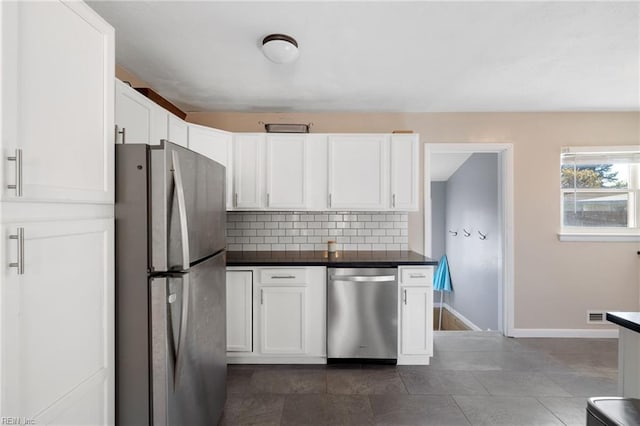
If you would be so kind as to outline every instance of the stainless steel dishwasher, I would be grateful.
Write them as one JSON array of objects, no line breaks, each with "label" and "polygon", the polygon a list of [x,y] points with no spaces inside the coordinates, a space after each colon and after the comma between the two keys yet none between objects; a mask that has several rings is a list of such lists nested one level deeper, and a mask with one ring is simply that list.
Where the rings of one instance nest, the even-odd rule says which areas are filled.
[{"label": "stainless steel dishwasher", "polygon": [[397,356],[398,307],[397,302],[397,268],[328,268],[327,307],[327,355],[329,362],[338,360],[355,359],[395,363]]}]

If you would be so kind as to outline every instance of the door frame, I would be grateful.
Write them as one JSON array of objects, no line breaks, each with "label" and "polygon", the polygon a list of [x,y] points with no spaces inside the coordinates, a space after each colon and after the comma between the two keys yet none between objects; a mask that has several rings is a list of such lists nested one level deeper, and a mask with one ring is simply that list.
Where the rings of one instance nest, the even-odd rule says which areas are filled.
[{"label": "door frame", "polygon": [[499,226],[501,233],[500,249],[501,253],[501,265],[499,277],[499,297],[498,304],[500,319],[499,330],[506,336],[513,337],[514,323],[514,190],[513,144],[509,143],[425,143],[424,160],[424,250],[425,256],[432,256],[431,228],[432,224],[431,199],[431,183],[430,164],[433,154],[440,153],[498,153],[498,187],[499,210],[501,214]]}]

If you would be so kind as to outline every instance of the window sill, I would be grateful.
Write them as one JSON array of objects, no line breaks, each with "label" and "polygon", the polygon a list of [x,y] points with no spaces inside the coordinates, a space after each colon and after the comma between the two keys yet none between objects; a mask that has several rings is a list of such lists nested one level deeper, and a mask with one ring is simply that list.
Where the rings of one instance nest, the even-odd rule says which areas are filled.
[{"label": "window sill", "polygon": [[560,232],[558,236],[559,241],[564,242],[640,242],[640,234],[621,234],[599,233],[594,232],[592,233]]}]

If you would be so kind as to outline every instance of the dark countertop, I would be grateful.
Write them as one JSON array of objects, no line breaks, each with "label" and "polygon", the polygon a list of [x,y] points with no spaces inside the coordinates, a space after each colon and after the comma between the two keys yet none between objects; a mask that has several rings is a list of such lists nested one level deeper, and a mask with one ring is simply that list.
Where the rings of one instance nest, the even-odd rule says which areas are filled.
[{"label": "dark countertop", "polygon": [[640,312],[606,312],[606,318],[607,320],[620,326],[636,332],[640,333]]},{"label": "dark countertop", "polygon": [[399,265],[434,266],[439,262],[411,251],[340,251],[329,256],[326,251],[255,251],[249,252],[227,251],[226,266],[320,266],[343,267],[395,267]]}]

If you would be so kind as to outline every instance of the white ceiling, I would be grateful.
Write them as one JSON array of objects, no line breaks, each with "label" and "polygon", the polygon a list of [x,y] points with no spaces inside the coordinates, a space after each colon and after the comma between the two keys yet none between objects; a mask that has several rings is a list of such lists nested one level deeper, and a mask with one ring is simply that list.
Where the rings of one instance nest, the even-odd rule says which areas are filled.
[{"label": "white ceiling", "polygon": [[472,154],[473,153],[432,153],[429,166],[431,181],[447,181]]},{"label": "white ceiling", "polygon": [[[640,110],[640,55],[639,48],[640,4],[636,2],[428,2],[424,1],[402,2],[310,2],[117,1],[89,2],[91,6],[116,28],[116,61],[153,86],[156,90],[188,111],[409,111],[432,112],[479,111],[559,111]],[[301,55],[296,63],[280,65],[269,62],[259,50],[262,38],[271,33],[285,33],[297,38]]]}]

